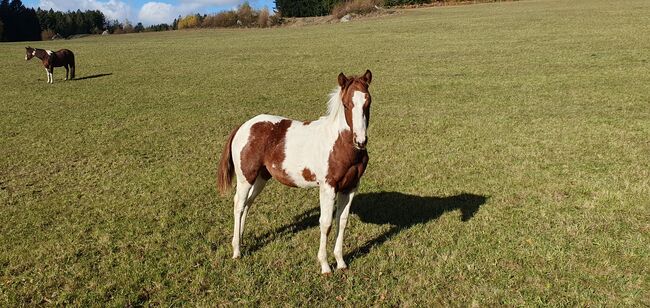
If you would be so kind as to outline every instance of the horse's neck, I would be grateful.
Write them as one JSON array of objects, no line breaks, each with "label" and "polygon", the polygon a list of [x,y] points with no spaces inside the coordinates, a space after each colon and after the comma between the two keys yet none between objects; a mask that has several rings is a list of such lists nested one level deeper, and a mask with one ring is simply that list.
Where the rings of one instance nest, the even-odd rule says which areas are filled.
[{"label": "horse's neck", "polygon": [[330,94],[330,98],[328,102],[328,114],[320,118],[317,122],[322,122],[322,126],[328,130],[337,134],[347,129],[350,129],[347,124],[345,117],[345,113],[344,109],[343,104],[340,98],[341,92],[341,88],[339,87]]},{"label": "horse's neck", "polygon": [[322,134],[336,137],[342,132],[350,129],[347,124],[344,113],[342,112],[339,114],[332,114],[326,115],[308,124],[317,130],[319,134]]},{"label": "horse's neck", "polygon": [[40,59],[43,60],[47,58],[48,56],[47,52],[46,51],[41,49],[37,49],[35,52],[35,56]]}]

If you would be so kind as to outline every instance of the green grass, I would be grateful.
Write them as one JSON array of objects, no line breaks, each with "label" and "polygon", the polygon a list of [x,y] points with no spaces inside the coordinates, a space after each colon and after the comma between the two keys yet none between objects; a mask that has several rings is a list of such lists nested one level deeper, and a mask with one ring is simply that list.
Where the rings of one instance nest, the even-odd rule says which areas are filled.
[{"label": "green grass", "polygon": [[[395,15],[341,24],[260,30],[207,30],[125,35],[29,43],[40,48],[69,48],[77,54],[77,77],[102,76],[63,83],[63,69],[55,70],[55,85],[47,85],[45,71],[37,61],[23,62],[24,43],[0,43],[0,306],[46,304],[171,305],[184,304],[213,306],[219,304],[274,305],[455,305],[650,306],[650,141],[650,2],[642,0],[608,1],[557,1],[531,1],[411,10]],[[217,161],[229,130],[258,113],[269,113],[307,120],[324,114],[326,95],[335,85],[338,72],[360,74],[368,68],[373,71],[373,105],[369,139],[370,163],[352,212],[344,248],[351,271],[322,277],[318,265],[317,190],[290,189],[277,183],[268,185],[249,216],[241,260],[231,261],[232,199],[219,197],[215,189]]]}]

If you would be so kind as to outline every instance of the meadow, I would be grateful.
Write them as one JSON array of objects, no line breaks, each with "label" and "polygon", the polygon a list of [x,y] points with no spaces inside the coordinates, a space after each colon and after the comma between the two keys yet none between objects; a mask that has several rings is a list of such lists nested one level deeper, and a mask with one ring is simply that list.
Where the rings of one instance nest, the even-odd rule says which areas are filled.
[{"label": "meadow", "polygon": [[[462,306],[650,306],[650,2],[642,0],[533,0],[513,2],[405,10],[393,15],[334,24],[266,29],[204,30],[88,37],[74,40],[0,44],[0,306],[65,305],[147,306],[151,305],[342,306],[427,305]],[[373,103],[368,145],[370,161],[351,211],[344,248],[350,270],[322,277],[315,257],[318,249],[318,190],[292,189],[272,181],[260,196],[248,217],[241,260],[231,260],[232,196],[220,197],[215,189],[218,159],[229,131],[251,117],[264,112],[312,121],[325,113],[326,96],[336,85],[337,73],[362,74],[367,68],[373,71]],[[54,69],[55,84],[46,85],[46,74],[38,60],[24,61],[24,46],[53,49],[68,48],[76,52],[78,80],[63,82],[64,69]]]}]

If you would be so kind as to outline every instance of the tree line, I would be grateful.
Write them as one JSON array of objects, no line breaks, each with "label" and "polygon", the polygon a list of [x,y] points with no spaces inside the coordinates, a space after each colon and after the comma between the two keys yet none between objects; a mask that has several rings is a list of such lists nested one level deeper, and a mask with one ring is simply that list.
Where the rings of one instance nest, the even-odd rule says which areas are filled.
[{"label": "tree line", "polygon": [[[270,14],[268,9],[255,10],[246,1],[235,10],[225,11],[210,15],[193,14],[175,19],[172,24],[161,24],[144,27],[142,23],[132,24],[127,20],[123,22],[116,20],[108,20],[100,10],[74,11],[63,12],[59,11],[26,8],[20,0],[0,0],[0,41],[26,41],[46,39],[57,37],[65,38],[77,34],[97,34],[107,31],[114,34],[151,31],[163,31],[187,28],[208,27],[265,27],[277,25],[283,22],[282,17],[303,17],[328,15],[335,10],[337,16],[348,13],[356,13],[361,14],[372,11],[378,6],[388,6],[442,2],[457,2],[463,0],[275,0],[275,14]],[[503,0],[474,0],[480,2],[491,2]]]},{"label": "tree line", "polygon": [[98,10],[91,10],[83,12],[79,10],[69,12],[53,11],[52,9],[48,10],[43,10],[39,8],[36,12],[40,25],[40,30],[45,33],[57,34],[63,37],[67,37],[76,34],[82,34],[101,33],[106,25],[106,19],[104,14]]},{"label": "tree line", "polygon": [[[367,11],[373,8],[384,6],[391,7],[391,6],[412,5],[438,3],[451,3],[466,2],[469,0],[275,0],[276,10],[284,17],[304,17],[329,15],[334,10],[341,7],[345,7],[352,8],[352,12],[356,11],[359,12]],[[472,2],[488,2],[511,1],[517,0],[472,0]]]},{"label": "tree line", "polygon": [[175,29],[170,25],[162,24],[145,27],[140,23],[133,25],[128,21],[122,22],[115,20],[108,20],[100,10],[74,11],[63,12],[59,11],[26,8],[20,0],[0,0],[0,41],[34,41],[51,39],[56,36],[62,38],[77,34],[99,34],[106,30],[110,33],[124,33],[150,31],[163,31]]}]

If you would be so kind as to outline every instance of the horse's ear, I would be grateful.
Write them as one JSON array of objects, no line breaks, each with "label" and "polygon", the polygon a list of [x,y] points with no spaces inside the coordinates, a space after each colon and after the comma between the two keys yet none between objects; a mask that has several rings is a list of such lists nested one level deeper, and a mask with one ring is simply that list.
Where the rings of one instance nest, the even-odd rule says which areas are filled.
[{"label": "horse's ear", "polygon": [[372,74],[370,70],[366,70],[365,74],[362,77],[363,80],[368,84],[370,84],[372,79]]},{"label": "horse's ear", "polygon": [[346,76],[341,72],[338,76],[338,83],[341,88],[343,88],[346,84],[348,80]]}]

